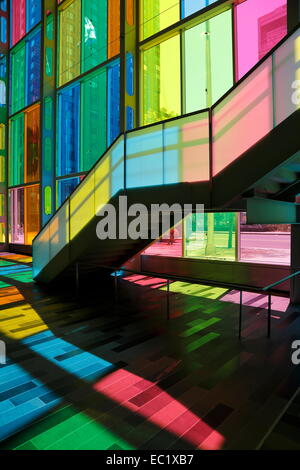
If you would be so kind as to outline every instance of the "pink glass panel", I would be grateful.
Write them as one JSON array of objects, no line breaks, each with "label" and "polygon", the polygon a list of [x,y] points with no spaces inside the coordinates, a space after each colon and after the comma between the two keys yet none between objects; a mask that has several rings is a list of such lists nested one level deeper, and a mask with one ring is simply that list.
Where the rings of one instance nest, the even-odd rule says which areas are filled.
[{"label": "pink glass panel", "polygon": [[237,79],[239,79],[244,75],[282,39],[287,34],[287,0],[248,0],[236,6],[235,11],[236,47],[236,67]]},{"label": "pink glass panel", "polygon": [[180,222],[171,232],[169,231],[165,234],[160,239],[156,241],[147,248],[142,254],[148,255],[152,255],[168,257],[183,257],[182,230],[182,225]]},{"label": "pink glass panel", "polygon": [[12,45],[16,44],[26,33],[26,0],[13,0],[12,3]]},{"label": "pink glass panel", "polygon": [[273,127],[272,81],[272,62],[270,57],[253,73],[232,92],[218,105],[213,109],[213,175],[217,174],[251,147],[267,134]]},{"label": "pink glass panel", "polygon": [[14,189],[10,191],[10,205],[11,239],[10,237],[12,243],[20,244],[24,244],[24,188],[17,188],[19,189]]},{"label": "pink glass panel", "polygon": [[240,261],[257,263],[274,264],[290,265],[291,259],[291,226],[286,224],[262,225],[246,225],[246,214],[241,214],[240,239]]}]

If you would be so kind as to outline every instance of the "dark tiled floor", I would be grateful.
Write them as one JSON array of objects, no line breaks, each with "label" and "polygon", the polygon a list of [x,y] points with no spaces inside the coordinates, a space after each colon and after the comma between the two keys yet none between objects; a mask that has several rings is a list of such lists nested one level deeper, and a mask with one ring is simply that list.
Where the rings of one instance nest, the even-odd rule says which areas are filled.
[{"label": "dark tiled floor", "polygon": [[109,288],[92,291],[76,298],[46,292],[31,282],[29,259],[10,257],[10,264],[0,259],[0,332],[7,345],[8,363],[0,367],[0,436],[2,449],[238,449],[273,448],[300,448],[299,427],[299,400],[292,400],[300,384],[299,369],[291,364],[291,342],[300,337],[300,321],[298,315],[287,307],[286,299],[273,298],[272,340],[266,340],[266,302],[263,297],[245,293],[243,342],[237,340],[238,293],[218,289],[176,283],[172,285],[170,297],[171,321],[166,318],[166,294],[163,281],[133,277],[120,281],[118,306],[108,299],[112,295]]}]

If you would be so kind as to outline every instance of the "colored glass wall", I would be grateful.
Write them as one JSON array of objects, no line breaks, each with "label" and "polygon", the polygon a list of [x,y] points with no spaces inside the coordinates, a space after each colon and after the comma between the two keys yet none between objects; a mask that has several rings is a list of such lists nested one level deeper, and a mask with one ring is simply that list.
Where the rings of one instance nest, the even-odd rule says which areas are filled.
[{"label": "colored glass wall", "polygon": [[20,185],[24,183],[35,182],[39,181],[40,177],[39,171],[40,165],[40,105],[36,105],[33,107],[29,108],[23,113],[18,114],[11,119],[9,125],[10,136],[9,161],[9,186],[15,186]]},{"label": "colored glass wall", "polygon": [[88,71],[120,53],[120,0],[101,0],[96,2],[93,0],[73,0],[73,1],[61,6],[59,10],[59,49],[58,72],[58,82],[60,86],[77,77],[81,74]]},{"label": "colored glass wall", "polygon": [[143,124],[146,124],[177,116],[181,113],[181,86],[180,63],[180,36],[177,35],[143,52]]},{"label": "colored glass wall", "polygon": [[193,214],[186,218],[184,228],[185,226],[185,244],[184,253],[186,257],[193,258],[205,258],[225,260],[237,260],[237,243],[238,223],[237,214],[233,213],[207,213],[203,214]]},{"label": "colored glass wall", "polygon": [[211,5],[217,1],[218,0],[182,0],[181,5],[182,3],[182,17],[184,18],[190,16],[190,15]]},{"label": "colored glass wall", "polygon": [[11,46],[15,45],[21,39],[35,26],[41,21],[41,0],[10,0],[11,16],[10,25],[11,23]]},{"label": "colored glass wall", "polygon": [[180,20],[180,0],[140,0],[141,22],[140,20],[141,28],[141,39],[147,38],[155,34]]},{"label": "colored glass wall", "polygon": [[57,176],[64,176],[88,171],[120,133],[120,63],[116,61],[108,66],[99,69],[73,85],[61,90],[58,95],[58,121]]},{"label": "colored glass wall", "polygon": [[3,55],[0,59],[0,243],[4,243],[6,238],[7,216],[7,205],[6,201],[7,185],[6,174],[7,152],[6,137],[7,139],[7,119],[8,115],[7,102],[7,85],[8,81],[7,68],[7,56]]},{"label": "colored glass wall", "polygon": [[41,32],[39,30],[33,32],[17,45],[11,52],[10,57],[11,61],[10,74],[10,114],[13,114],[36,101],[40,98],[41,63]]},{"label": "colored glass wall", "polygon": [[40,177],[40,172],[41,152],[40,147],[41,143],[40,126],[40,105],[34,105],[33,107],[27,108],[25,112],[18,114],[10,119],[9,126],[9,187],[18,186],[9,190],[9,200],[10,222],[9,226],[10,238],[11,243],[24,244],[31,244],[31,241],[38,232],[40,228],[39,214],[40,210],[39,197],[39,185],[37,184],[22,187],[23,184],[30,183],[39,183]]},{"label": "colored glass wall", "polygon": [[246,213],[226,213],[193,214],[179,224],[172,230],[151,245],[142,253],[146,255],[205,259],[212,259],[224,261],[234,261],[280,265],[290,265],[291,247],[291,225],[246,225]]},{"label": "colored glass wall", "polygon": [[287,34],[287,0],[269,0],[265,1],[257,0],[249,0],[236,6],[235,10],[236,48],[236,69],[237,79],[239,79],[244,75],[278,43]]},{"label": "colored glass wall", "polygon": [[17,188],[9,190],[9,205],[10,213],[9,236],[10,243],[31,245],[33,239],[40,230],[39,189],[39,185],[35,185],[31,186],[27,186],[23,188]]},{"label": "colored glass wall", "polygon": [[232,23],[232,11],[230,9],[202,23],[172,37],[144,51],[142,55],[142,93],[143,103],[142,120],[143,124],[148,124],[173,117],[182,114],[204,109],[211,106],[231,88],[234,81]]},{"label": "colored glass wall", "polygon": [[181,19],[183,19],[197,12],[198,12],[215,3],[218,0],[140,0],[140,20],[141,28],[140,35],[141,39],[145,39],[155,34],[176,23]]},{"label": "colored glass wall", "polygon": [[232,12],[229,10],[221,14],[192,28],[188,29],[184,34],[184,68],[185,84],[184,88],[185,100],[185,112],[190,112],[209,107],[225,94],[227,90],[231,88],[233,84],[233,61],[232,38]]}]

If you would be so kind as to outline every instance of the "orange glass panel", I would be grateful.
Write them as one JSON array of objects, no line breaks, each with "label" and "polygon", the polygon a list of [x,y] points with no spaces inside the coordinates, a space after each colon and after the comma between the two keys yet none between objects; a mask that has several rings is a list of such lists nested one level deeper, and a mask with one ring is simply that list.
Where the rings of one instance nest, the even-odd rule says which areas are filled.
[{"label": "orange glass panel", "polygon": [[39,175],[40,161],[40,107],[38,106],[31,110],[26,113],[26,155],[25,178],[25,182],[36,182],[40,179]]},{"label": "orange glass panel", "polygon": [[25,188],[25,244],[31,245],[33,239],[40,230],[40,224],[39,201],[39,184],[34,186],[30,186]]},{"label": "orange glass panel", "polygon": [[114,57],[120,53],[120,0],[110,0],[108,6],[108,58]]},{"label": "orange glass panel", "polygon": [[129,25],[132,26],[134,25],[134,0],[127,0],[126,3],[126,20]]}]

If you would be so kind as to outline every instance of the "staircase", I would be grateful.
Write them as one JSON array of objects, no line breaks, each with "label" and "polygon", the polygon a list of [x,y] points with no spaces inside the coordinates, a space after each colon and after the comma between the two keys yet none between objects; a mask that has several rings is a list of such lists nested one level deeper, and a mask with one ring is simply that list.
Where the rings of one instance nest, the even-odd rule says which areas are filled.
[{"label": "staircase", "polygon": [[74,273],[76,265],[80,262],[81,272],[92,272],[102,266],[118,266],[145,248],[151,241],[150,237],[144,240],[99,240],[96,235],[96,228],[99,221],[99,211],[108,203],[114,207],[119,217],[118,201],[120,195],[128,196],[128,204],[143,203],[148,209],[152,203],[205,204],[206,209],[238,209],[244,207],[244,197],[255,196],[273,197],[286,185],[294,184],[298,180],[300,161],[299,153],[300,143],[298,135],[300,127],[299,105],[293,103],[291,86],[299,74],[300,63],[295,55],[300,34],[300,27],[280,43],[217,103],[210,109],[172,119],[122,134],[102,156],[80,184],[44,227],[33,241],[33,274],[36,281],[48,283]]}]

